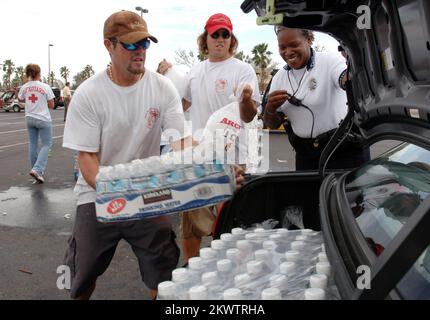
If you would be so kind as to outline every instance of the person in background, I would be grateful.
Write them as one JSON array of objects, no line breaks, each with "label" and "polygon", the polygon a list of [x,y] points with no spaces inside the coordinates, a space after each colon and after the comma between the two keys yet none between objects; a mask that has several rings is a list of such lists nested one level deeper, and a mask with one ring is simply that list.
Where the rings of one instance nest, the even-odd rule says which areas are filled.
[{"label": "person in background", "polygon": [[[21,88],[18,94],[18,100],[25,103],[25,113],[26,123],[29,139],[29,159],[31,169],[29,173],[38,183],[45,183],[44,176],[48,160],[48,154],[52,144],[52,121],[49,108],[54,108],[54,99],[55,95],[49,85],[41,82],[41,70],[38,64],[28,64],[25,69],[25,73],[28,80]],[[41,147],[38,151],[38,143],[40,137],[41,143]]]},{"label": "person in background", "polygon": [[[71,268],[71,297],[77,299],[89,299],[95,287],[97,278],[107,269],[112,259],[119,241],[124,238],[131,246],[138,260],[142,279],[149,289],[152,299],[156,296],[158,283],[171,279],[171,272],[176,268],[180,253],[175,238],[170,218],[166,216],[128,222],[104,223],[97,222],[95,204],[96,194],[95,189],[96,177],[100,166],[107,166],[159,155],[161,132],[165,129],[174,129],[181,135],[184,130],[184,117],[180,98],[171,82],[164,77],[145,68],[145,61],[151,42],[158,42],[156,38],[149,33],[146,22],[136,13],[128,11],[121,11],[113,14],[104,22],[104,44],[111,58],[111,63],[107,69],[93,76],[80,85],[76,91],[71,102],[64,131],[63,147],[78,151],[80,173],[75,189],[78,195],[77,210],[74,229],[69,241],[64,263]],[[183,140],[179,139],[176,143],[182,144]]]},{"label": "person in background", "polygon": [[66,119],[68,108],[69,105],[72,97],[70,87],[70,83],[68,82],[67,81],[62,91],[62,93],[64,101],[64,121],[65,123]]},{"label": "person in background", "polygon": [[[322,152],[332,136],[347,113],[347,100],[345,89],[347,71],[345,61],[338,53],[315,52],[312,47],[314,36],[312,31],[282,27],[277,27],[276,30],[280,55],[285,60],[286,64],[273,78],[263,118],[266,125],[272,129],[278,128],[284,121],[284,115],[288,120],[284,124],[287,131],[289,140],[296,153],[296,170],[313,170],[318,169],[319,160]],[[370,153],[368,148],[363,146],[357,141],[347,139],[336,151],[328,162],[327,168],[337,169],[357,167],[370,159]]]},{"label": "person in background", "polygon": [[[238,40],[233,32],[233,25],[229,17],[220,12],[209,17],[205,25],[203,33],[199,35],[197,41],[200,55],[208,58],[193,66],[188,75],[188,82],[182,102],[184,111],[189,110],[189,117],[191,122],[193,136],[197,141],[211,115],[231,102],[230,97],[241,83],[247,84],[244,88],[240,105],[240,118],[247,123],[253,120],[257,113],[257,107],[260,102],[258,82],[255,72],[250,65],[235,58],[234,54],[238,46]],[[185,261],[194,256],[198,256],[202,238],[211,234],[216,213],[216,207],[204,208],[193,211],[184,212],[181,217],[182,244]],[[157,71],[163,74],[173,65],[164,59],[159,65]]]}]

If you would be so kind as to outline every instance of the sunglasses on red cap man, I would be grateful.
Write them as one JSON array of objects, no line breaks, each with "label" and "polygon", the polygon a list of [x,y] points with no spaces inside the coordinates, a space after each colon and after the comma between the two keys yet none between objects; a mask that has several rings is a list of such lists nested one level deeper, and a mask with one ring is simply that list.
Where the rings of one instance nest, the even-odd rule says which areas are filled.
[{"label": "sunglasses on red cap man", "polygon": [[214,33],[220,29],[226,29],[231,35],[233,28],[233,26],[229,17],[221,13],[219,13],[212,15],[207,21],[205,27],[206,32],[207,31],[209,35],[213,35]]}]

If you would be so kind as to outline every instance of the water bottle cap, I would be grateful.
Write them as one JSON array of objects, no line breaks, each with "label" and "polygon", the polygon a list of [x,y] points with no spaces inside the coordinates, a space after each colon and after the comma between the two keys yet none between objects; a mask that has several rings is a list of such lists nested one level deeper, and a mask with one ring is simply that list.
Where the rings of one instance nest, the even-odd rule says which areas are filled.
[{"label": "water bottle cap", "polygon": [[262,291],[261,298],[263,300],[281,300],[281,293],[279,289],[277,288],[267,288]]},{"label": "water bottle cap", "polygon": [[249,233],[245,235],[245,239],[248,240],[255,240],[259,238],[257,234],[255,233]]},{"label": "water bottle cap", "polygon": [[193,257],[189,259],[188,262],[189,269],[194,270],[200,270],[204,268],[204,264],[202,258],[198,257]]},{"label": "water bottle cap", "polygon": [[270,286],[273,287],[280,288],[278,289],[284,290],[287,288],[288,284],[288,279],[285,275],[281,274],[275,274],[270,277]]},{"label": "water bottle cap", "polygon": [[211,248],[204,248],[200,249],[200,257],[205,260],[215,259],[217,255],[217,252]]},{"label": "water bottle cap", "polygon": [[259,261],[267,262],[271,257],[270,256],[270,252],[268,250],[264,249],[260,249],[260,250],[255,251],[254,255],[256,260]]},{"label": "water bottle cap", "polygon": [[201,285],[197,286],[195,286],[189,289],[189,296],[190,300],[207,300],[207,289],[205,286]]},{"label": "water bottle cap", "polygon": [[261,273],[263,269],[263,265],[262,261],[258,261],[254,260],[247,263],[247,270],[249,274],[255,275]]},{"label": "water bottle cap", "polygon": [[281,234],[277,233],[271,235],[270,234],[269,239],[275,242],[280,241],[284,238],[283,237]]},{"label": "water bottle cap", "polygon": [[289,231],[290,230],[283,228],[278,229],[276,230],[277,234],[282,234],[280,235],[284,236],[288,235]]},{"label": "water bottle cap", "polygon": [[298,241],[306,241],[308,237],[306,236],[308,235],[299,235],[298,237],[297,235],[295,240]]},{"label": "water bottle cap", "polygon": [[328,276],[330,275],[331,271],[331,266],[329,262],[318,262],[316,265],[316,273],[319,274],[324,274]]},{"label": "water bottle cap", "polygon": [[247,240],[239,240],[238,242],[237,240],[236,246],[239,250],[246,251],[252,250],[252,244]]},{"label": "water bottle cap", "polygon": [[202,283],[207,286],[216,284],[218,281],[218,276],[217,272],[207,272],[202,275]]},{"label": "water bottle cap", "polygon": [[305,244],[303,241],[294,241],[291,243],[291,247],[293,251],[294,250],[298,251],[304,248]]},{"label": "water bottle cap", "polygon": [[243,299],[241,290],[237,288],[231,288],[229,289],[228,289],[223,292],[223,296],[224,300],[241,300]]},{"label": "water bottle cap", "polygon": [[237,275],[234,277],[234,282],[235,286],[240,286],[249,282],[250,280],[251,282],[251,277],[246,273],[242,273]]},{"label": "water bottle cap", "polygon": [[211,248],[215,250],[221,250],[225,249],[225,243],[221,240],[213,240],[211,243]]},{"label": "water bottle cap", "polygon": [[183,268],[178,268],[172,271],[172,281],[175,282],[183,282],[188,280],[189,274],[187,269]]},{"label": "water bottle cap", "polygon": [[325,300],[325,292],[323,289],[317,288],[310,288],[305,290],[305,300]]},{"label": "water bottle cap", "polygon": [[163,296],[175,295],[175,286],[174,282],[170,281],[165,281],[158,284],[158,295]]},{"label": "water bottle cap", "polygon": [[326,275],[322,274],[315,274],[310,277],[310,286],[311,288],[315,288],[326,289],[328,284],[328,278]]},{"label": "water bottle cap", "polygon": [[289,261],[295,262],[299,260],[300,254],[298,251],[292,250],[291,251],[287,251],[285,254],[285,256],[288,262]]},{"label": "water bottle cap", "polygon": [[236,262],[240,257],[240,250],[236,248],[231,248],[233,249],[229,249],[226,251],[226,255],[228,259],[233,261]]},{"label": "water bottle cap", "polygon": [[296,263],[291,261],[286,261],[288,262],[283,262],[280,266],[280,272],[285,275],[289,276],[293,273],[296,268]]},{"label": "water bottle cap", "polygon": [[228,259],[222,259],[224,260],[219,260],[217,263],[217,270],[221,272],[227,272],[231,270],[233,266],[232,261]]},{"label": "water bottle cap", "polygon": [[326,254],[327,253],[322,252],[318,254],[318,258],[319,262],[328,262],[328,258]]},{"label": "water bottle cap", "polygon": [[263,233],[267,231],[263,228],[257,228],[253,231],[256,233]]},{"label": "water bottle cap", "polygon": [[275,249],[277,246],[275,242],[271,240],[267,240],[263,242],[263,248],[270,251]]},{"label": "water bottle cap", "polygon": [[245,233],[245,231],[241,228],[235,228],[231,230],[231,233],[234,235],[241,235]]},{"label": "water bottle cap", "polygon": [[220,239],[224,241],[232,241],[234,240],[234,236],[230,233],[223,233],[225,234],[221,234]]}]

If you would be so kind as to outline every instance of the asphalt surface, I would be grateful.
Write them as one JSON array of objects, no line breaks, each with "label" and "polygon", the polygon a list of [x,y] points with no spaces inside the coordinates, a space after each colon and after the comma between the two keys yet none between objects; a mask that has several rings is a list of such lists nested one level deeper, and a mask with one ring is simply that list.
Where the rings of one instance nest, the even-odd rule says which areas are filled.
[{"label": "asphalt surface", "polygon": [[[29,176],[28,151],[28,141],[24,113],[0,112],[0,264],[0,299],[69,299],[68,292],[57,288],[57,280],[60,275],[56,273],[58,267],[62,264],[67,242],[73,227],[75,208],[73,169],[73,151],[61,148],[64,126],[62,109],[51,110],[54,131],[52,154],[48,161],[45,185],[33,184],[33,178]],[[149,299],[147,287],[141,281],[137,261],[128,244],[122,241],[119,245],[113,260],[107,271],[99,279],[92,299]],[[270,134],[270,168],[274,171],[294,170],[294,153],[284,134]],[[384,143],[372,149],[372,154],[377,155],[395,143]],[[171,218],[177,235],[179,235],[178,215],[172,215]],[[203,242],[205,246],[209,244],[210,238],[206,238]],[[178,264],[183,265],[182,255]],[[177,237],[178,245],[181,240]]]}]

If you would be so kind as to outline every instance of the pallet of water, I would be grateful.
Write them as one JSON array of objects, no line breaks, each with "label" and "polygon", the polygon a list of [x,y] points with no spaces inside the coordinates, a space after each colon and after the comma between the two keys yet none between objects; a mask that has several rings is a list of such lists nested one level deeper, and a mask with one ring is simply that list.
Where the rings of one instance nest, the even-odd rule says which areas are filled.
[{"label": "pallet of water", "polygon": [[327,300],[336,300],[340,298],[333,277],[333,271],[326,255],[321,232],[317,232],[309,229],[297,230],[252,228],[248,229],[235,228],[229,233],[221,235],[220,240],[213,240],[210,248],[202,248],[199,257],[191,258],[187,268],[179,268],[172,271],[172,280],[160,283],[158,287],[158,299],[179,300]]}]

